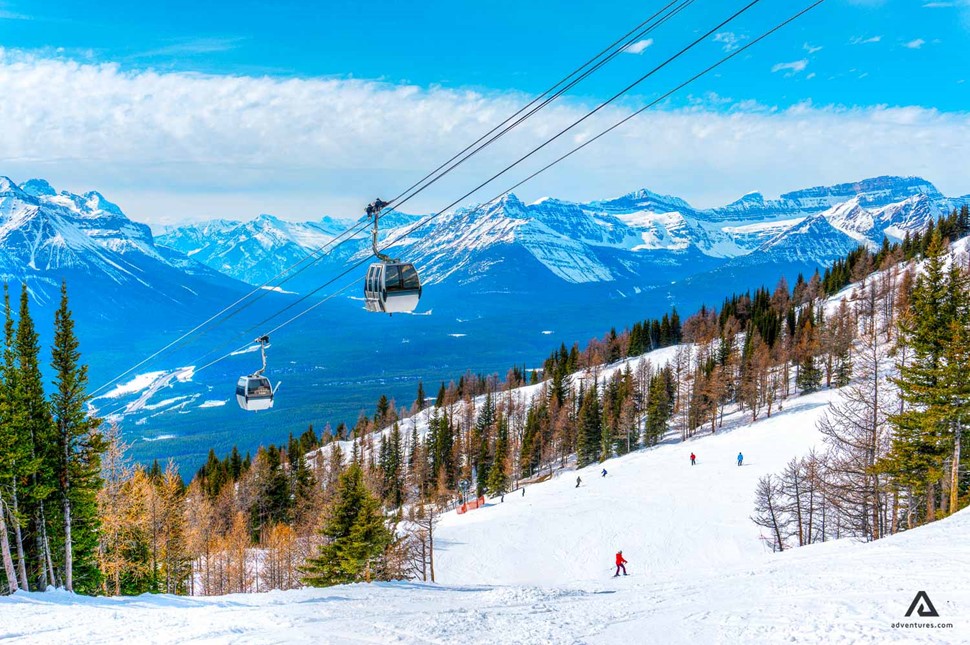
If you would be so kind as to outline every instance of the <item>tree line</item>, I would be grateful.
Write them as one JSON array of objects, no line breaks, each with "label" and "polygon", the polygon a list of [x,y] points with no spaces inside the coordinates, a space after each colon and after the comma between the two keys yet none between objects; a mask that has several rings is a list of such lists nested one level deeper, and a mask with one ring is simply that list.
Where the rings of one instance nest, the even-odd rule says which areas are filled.
[{"label": "tree line", "polygon": [[[434,532],[438,514],[473,495],[498,497],[548,476],[574,459],[580,467],[655,444],[672,431],[685,440],[699,432],[718,432],[727,411],[739,410],[754,420],[781,410],[787,397],[825,387],[858,387],[884,372],[872,356],[889,340],[905,339],[897,353],[922,385],[929,370],[955,365],[952,345],[930,335],[937,323],[953,328],[951,318],[928,325],[909,309],[914,301],[937,312],[964,311],[958,301],[926,300],[918,275],[900,269],[909,254],[939,257],[946,238],[967,233],[965,209],[931,224],[927,232],[873,251],[861,247],[811,277],[726,297],[720,308],[703,307],[682,322],[676,311],[567,349],[563,344],[536,371],[515,365],[504,376],[466,373],[428,397],[421,382],[410,407],[381,395],[372,415],[362,411],[354,425],[308,429],[283,444],[266,446],[244,456],[235,448],[221,459],[212,451],[187,485],[174,466],[131,464],[116,427],[104,430],[85,413],[86,370],[80,364],[65,292],[55,323],[53,394],[45,400],[38,368],[38,349],[24,294],[16,325],[7,304],[6,343],[0,393],[0,451],[0,499],[3,508],[4,582],[7,588],[64,585],[86,593],[133,594],[148,592],[218,594],[401,578],[434,579]],[[857,453],[840,458],[855,464],[856,489],[821,483],[836,457],[818,456],[795,462],[768,486],[779,548],[792,544],[796,524],[800,543],[847,533],[859,526],[897,531],[900,517],[920,518],[954,509],[953,491],[965,485],[957,474],[966,454],[951,440],[964,417],[941,422],[947,403],[936,395],[898,407],[880,406],[880,414],[895,414],[913,430],[895,443],[880,435],[872,469],[859,467]],[[853,300],[826,307],[824,298],[843,289],[846,278],[861,283]],[[638,356],[669,347],[656,364]],[[953,284],[943,281],[929,291],[946,294]],[[862,504],[852,521],[846,518],[851,504]],[[929,397],[919,384],[912,397]]]},{"label": "tree line", "polygon": [[782,473],[764,477],[759,483],[754,520],[766,530],[765,540],[776,550],[841,537],[875,540],[947,516],[968,505],[970,482],[966,475],[970,460],[964,448],[970,413],[970,260],[953,253],[949,243],[970,233],[970,217],[966,206],[928,225],[925,233],[908,237],[895,251],[904,261],[857,285],[851,297],[855,307],[845,313],[857,336],[851,347],[854,377],[838,402],[832,403],[818,423],[826,441],[824,450],[790,462]]},{"label": "tree line", "polygon": [[107,447],[97,418],[90,417],[87,408],[87,367],[80,363],[79,345],[69,304],[66,285],[62,283],[60,305],[55,314],[53,344],[50,351],[50,366],[53,377],[50,394],[45,393],[39,337],[29,310],[28,286],[22,285],[17,318],[13,315],[8,288],[4,286],[3,360],[0,366],[0,555],[3,565],[0,575],[0,589],[43,590],[52,585],[83,593],[96,593],[101,587],[102,574],[97,558],[100,530],[97,496],[101,486],[101,457]]}]

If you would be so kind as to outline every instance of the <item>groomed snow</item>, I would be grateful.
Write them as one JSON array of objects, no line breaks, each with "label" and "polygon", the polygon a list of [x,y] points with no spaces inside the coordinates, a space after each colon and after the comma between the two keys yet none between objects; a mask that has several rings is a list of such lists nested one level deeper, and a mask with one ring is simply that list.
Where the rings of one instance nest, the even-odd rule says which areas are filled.
[{"label": "groomed snow", "polygon": [[165,374],[165,371],[157,371],[141,374],[136,376],[129,381],[118,385],[104,395],[100,395],[98,398],[116,398],[124,395],[138,393],[150,387],[157,379]]},{"label": "groomed snow", "polygon": [[[584,486],[575,489],[575,471],[569,471],[482,509],[443,518],[436,535],[438,584],[395,583],[206,598],[143,596],[132,598],[84,598],[60,592],[24,594],[0,599],[0,641],[59,643],[292,643],[805,643],[965,642],[970,631],[970,514],[964,512],[935,524],[869,544],[841,540],[771,555],[759,542],[759,529],[750,521],[755,483],[760,474],[776,471],[820,441],[814,423],[833,393],[823,393],[789,401],[784,412],[750,425],[608,461],[606,479],[598,476],[600,465],[579,471]],[[917,592],[926,590],[940,614],[939,619],[904,616]],[[612,554],[620,547],[629,561],[631,577],[612,579]],[[893,623],[952,623],[951,629],[899,629]],[[745,466],[735,466],[737,450],[745,453]],[[698,466],[689,466],[690,451],[697,453]]]},{"label": "groomed snow", "polygon": [[[755,487],[760,476],[779,471],[791,458],[804,455],[821,440],[814,422],[833,395],[827,392],[790,400],[785,410],[748,427],[721,430],[712,437],[707,429],[687,443],[671,443],[575,471],[567,471],[547,482],[526,487],[524,497],[517,492],[506,495],[504,503],[491,499],[486,507],[463,515],[451,514],[442,517],[437,540],[440,582],[458,584],[523,584],[527,585],[595,583],[613,574],[613,555],[622,548],[633,572],[654,576],[675,576],[684,571],[717,570],[721,567],[769,558],[759,538],[760,530],[749,518],[753,510]],[[745,455],[744,466],[735,465],[738,451]],[[691,468],[688,455],[695,452],[698,464]],[[728,423],[746,423],[748,419],[733,418]],[[582,485],[576,489],[576,476],[582,477]]]}]

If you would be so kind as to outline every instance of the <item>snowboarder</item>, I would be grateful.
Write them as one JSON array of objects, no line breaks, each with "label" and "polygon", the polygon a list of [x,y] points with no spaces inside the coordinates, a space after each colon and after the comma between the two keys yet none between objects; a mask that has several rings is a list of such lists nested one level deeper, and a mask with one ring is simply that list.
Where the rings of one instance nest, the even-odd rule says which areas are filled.
[{"label": "snowboarder", "polygon": [[607,470],[604,468],[602,471],[601,476],[604,477],[607,475]]},{"label": "snowboarder", "polygon": [[690,455],[690,461],[692,466],[695,465],[696,455],[692,452]]},{"label": "snowboarder", "polygon": [[743,456],[741,452],[740,451],[737,457],[737,464],[739,467],[742,466],[743,458]]},{"label": "snowboarder", "polygon": [[628,575],[624,565],[628,562],[622,556],[622,550],[617,552],[615,561],[616,563],[616,572],[614,577],[618,577],[620,574],[621,568],[624,576]]},{"label": "snowboarder", "polygon": [[577,476],[576,488],[580,487],[581,483],[581,477]]}]

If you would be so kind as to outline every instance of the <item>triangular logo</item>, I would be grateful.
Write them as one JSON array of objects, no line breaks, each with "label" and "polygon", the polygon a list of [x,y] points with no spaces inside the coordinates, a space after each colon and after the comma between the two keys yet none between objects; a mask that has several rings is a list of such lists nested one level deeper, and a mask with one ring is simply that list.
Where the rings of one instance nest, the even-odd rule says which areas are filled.
[{"label": "triangular logo", "polygon": [[915,597],[906,614],[906,617],[910,617],[915,610],[920,617],[939,617],[939,615],[927,594],[925,591],[919,591]]}]

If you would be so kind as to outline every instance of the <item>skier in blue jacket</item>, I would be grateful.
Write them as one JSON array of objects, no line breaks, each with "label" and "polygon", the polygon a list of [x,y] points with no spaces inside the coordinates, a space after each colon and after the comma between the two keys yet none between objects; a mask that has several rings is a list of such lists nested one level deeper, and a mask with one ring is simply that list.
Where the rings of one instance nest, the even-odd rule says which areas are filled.
[{"label": "skier in blue jacket", "polygon": [[742,466],[743,459],[743,455],[740,451],[737,457],[737,464],[739,467]]}]

